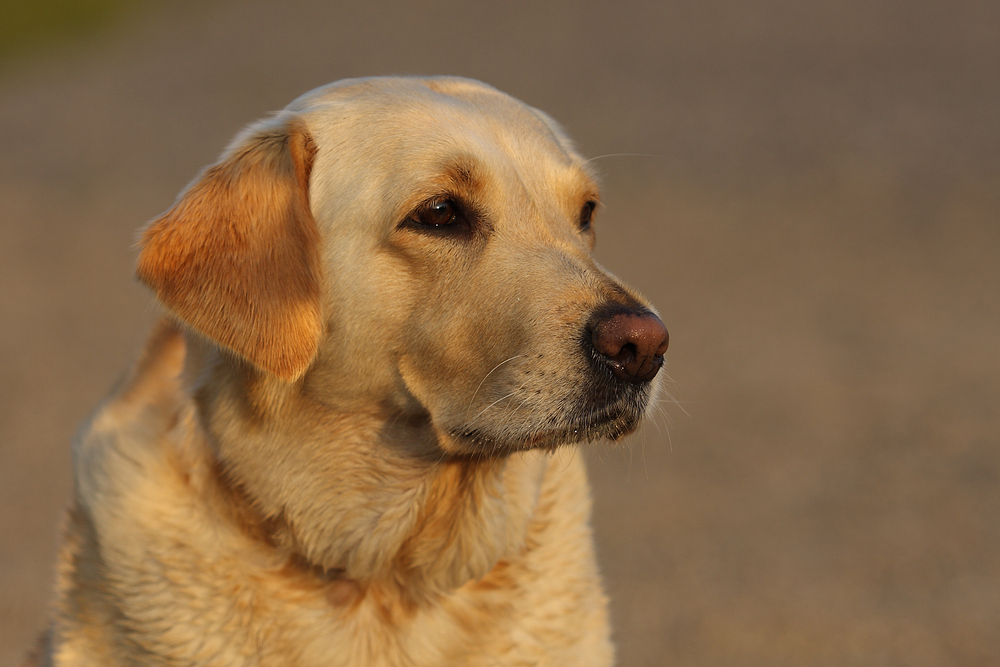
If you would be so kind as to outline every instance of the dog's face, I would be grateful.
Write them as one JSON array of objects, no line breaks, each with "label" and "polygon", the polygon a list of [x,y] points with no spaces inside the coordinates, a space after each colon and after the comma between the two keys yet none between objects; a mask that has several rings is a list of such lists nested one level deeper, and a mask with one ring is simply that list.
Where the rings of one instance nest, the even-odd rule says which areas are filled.
[{"label": "dog's face", "polygon": [[620,436],[634,429],[649,403],[667,343],[666,329],[640,298],[601,269],[591,258],[598,190],[581,157],[548,117],[482,84],[461,79],[375,80],[338,83],[303,96],[277,117],[251,130],[183,195],[177,205],[145,231],[139,273],[174,314],[264,375],[298,385],[318,402],[348,412],[378,412],[384,420],[428,424],[443,451],[454,454],[494,453]]}]

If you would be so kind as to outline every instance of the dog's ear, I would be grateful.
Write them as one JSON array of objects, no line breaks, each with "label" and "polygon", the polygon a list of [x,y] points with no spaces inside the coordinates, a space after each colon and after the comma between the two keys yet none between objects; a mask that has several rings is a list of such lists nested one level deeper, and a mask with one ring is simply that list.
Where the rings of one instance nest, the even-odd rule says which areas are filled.
[{"label": "dog's ear", "polygon": [[300,377],[315,358],[322,330],[318,231],[309,206],[308,183],[316,148],[301,119],[284,117],[253,128],[233,145],[220,162],[206,169],[181,195],[172,208],[148,225],[141,234],[137,276],[154,290],[161,302],[186,324],[270,373],[290,382]]}]

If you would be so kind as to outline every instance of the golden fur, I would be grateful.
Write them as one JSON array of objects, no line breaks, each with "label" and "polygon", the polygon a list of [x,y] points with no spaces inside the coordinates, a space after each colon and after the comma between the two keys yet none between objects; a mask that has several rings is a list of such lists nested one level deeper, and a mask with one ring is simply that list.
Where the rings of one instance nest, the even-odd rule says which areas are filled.
[{"label": "golden fur", "polygon": [[85,426],[74,446],[76,497],[64,529],[53,623],[33,661],[40,665],[392,665],[609,665],[614,656],[589,527],[589,493],[581,458],[572,443],[623,435],[635,428],[656,386],[647,377],[622,384],[597,371],[580,340],[601,307],[645,309],[642,300],[592,262],[590,218],[598,189],[572,144],[548,117],[482,84],[460,78],[348,80],[308,93],[276,116],[250,128],[142,234],[138,273],[170,315],[157,326],[140,360]]}]

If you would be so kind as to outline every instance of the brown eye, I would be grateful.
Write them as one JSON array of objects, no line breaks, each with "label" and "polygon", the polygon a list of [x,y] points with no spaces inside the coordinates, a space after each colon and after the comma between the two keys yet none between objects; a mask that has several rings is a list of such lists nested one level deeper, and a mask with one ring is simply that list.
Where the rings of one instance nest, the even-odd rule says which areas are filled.
[{"label": "brown eye", "polygon": [[590,229],[593,218],[594,211],[596,207],[596,202],[592,201],[587,201],[581,210],[579,219],[578,226],[581,231],[587,231]]},{"label": "brown eye", "polygon": [[456,206],[451,200],[440,200],[432,203],[414,213],[410,220],[422,226],[436,229],[454,224],[458,215],[458,211]]}]

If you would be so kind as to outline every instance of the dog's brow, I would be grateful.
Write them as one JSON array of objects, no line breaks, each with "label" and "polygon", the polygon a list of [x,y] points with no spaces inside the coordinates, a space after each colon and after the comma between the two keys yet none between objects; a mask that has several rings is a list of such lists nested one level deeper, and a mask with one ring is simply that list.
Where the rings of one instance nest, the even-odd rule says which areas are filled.
[{"label": "dog's brow", "polygon": [[440,190],[453,191],[457,194],[473,195],[482,188],[485,180],[480,166],[473,158],[465,156],[451,160],[443,164],[435,181],[435,187]]},{"label": "dog's brow", "polygon": [[571,177],[570,186],[573,192],[577,194],[580,198],[593,200],[599,202],[600,200],[600,188],[596,178],[590,171],[584,168],[577,168]]},{"label": "dog's brow", "polygon": [[411,199],[423,200],[429,196],[435,196],[452,192],[458,193],[473,192],[482,187],[485,180],[484,169],[475,158],[463,154],[458,156],[451,156],[440,161],[422,174],[416,174],[416,178],[409,184]]},{"label": "dog's brow", "polygon": [[474,173],[474,167],[469,161],[464,160],[455,164],[449,171],[457,183],[470,188],[474,186],[478,180]]}]

